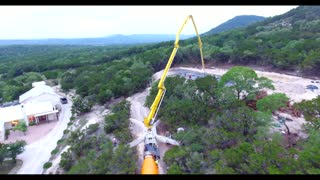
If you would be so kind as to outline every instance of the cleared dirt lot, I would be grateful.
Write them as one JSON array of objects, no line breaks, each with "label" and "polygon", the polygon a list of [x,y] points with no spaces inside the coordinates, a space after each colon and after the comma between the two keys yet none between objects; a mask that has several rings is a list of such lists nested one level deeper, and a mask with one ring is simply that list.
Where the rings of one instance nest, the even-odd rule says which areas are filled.
[{"label": "cleared dirt lot", "polygon": [[18,140],[23,140],[27,142],[27,144],[30,144],[39,140],[45,136],[56,126],[58,121],[51,121],[47,122],[42,122],[41,124],[34,126],[28,126],[28,129],[25,136],[23,133],[24,132],[16,131],[10,131],[10,134],[7,140],[5,140],[5,143],[12,143]]}]

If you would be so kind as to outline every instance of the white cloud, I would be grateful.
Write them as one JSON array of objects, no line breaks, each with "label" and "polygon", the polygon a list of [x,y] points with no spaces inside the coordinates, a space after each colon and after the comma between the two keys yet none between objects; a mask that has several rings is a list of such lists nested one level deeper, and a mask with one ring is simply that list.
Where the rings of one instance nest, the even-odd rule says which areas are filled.
[{"label": "white cloud", "polygon": [[[179,29],[187,15],[192,14],[196,23],[199,33],[203,33],[238,15],[256,15],[268,17],[282,14],[298,6],[0,6],[0,39],[20,39],[43,38],[66,38],[89,37],[99,37],[114,34],[175,34]],[[195,32],[190,21],[181,34],[194,34]]]}]

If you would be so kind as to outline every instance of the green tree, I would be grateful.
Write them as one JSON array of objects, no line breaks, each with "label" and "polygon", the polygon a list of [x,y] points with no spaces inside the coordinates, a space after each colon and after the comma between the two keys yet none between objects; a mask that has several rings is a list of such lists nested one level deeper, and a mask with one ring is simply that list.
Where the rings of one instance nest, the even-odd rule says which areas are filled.
[{"label": "green tree", "polygon": [[86,112],[90,112],[93,105],[92,102],[89,101],[88,98],[83,98],[78,96],[78,97],[73,98],[73,103],[71,111],[73,115],[76,114],[80,115],[86,113]]},{"label": "green tree", "polygon": [[8,145],[8,150],[9,148],[8,155],[9,157],[13,159],[14,162],[16,162],[16,156],[24,151],[24,146],[25,148],[26,142],[22,140],[21,141],[17,141],[14,143]]},{"label": "green tree", "polygon": [[73,164],[72,152],[69,148],[68,151],[65,152],[61,154],[61,159],[59,163],[59,166],[63,168],[63,169],[67,171],[71,169],[69,168],[71,168]]},{"label": "green tree", "polygon": [[297,103],[293,106],[295,107],[302,111],[306,121],[310,123],[310,127],[316,129],[317,131],[320,127],[320,96],[317,96],[317,98],[310,100],[304,100],[299,103]]},{"label": "green tree", "polygon": [[19,121],[19,122],[13,129],[15,132],[17,130],[23,132],[24,134],[24,136],[27,130],[27,126],[25,121]]},{"label": "green tree", "polygon": [[235,66],[230,69],[222,76],[220,81],[219,84],[218,84],[220,88],[225,89],[231,89],[234,93],[236,97],[239,101],[247,98],[248,97],[249,99],[254,97],[252,96],[256,94],[256,93],[264,88],[274,89],[274,87],[272,84],[271,80],[268,79],[264,77],[258,77],[254,70],[248,67],[239,66]]},{"label": "green tree", "polygon": [[258,100],[256,105],[258,110],[271,113],[272,112],[279,109],[281,107],[286,107],[286,103],[288,102],[289,98],[283,93],[276,93],[265,97],[259,100]]},{"label": "green tree", "polygon": [[52,162],[46,162],[45,164],[44,162],[43,169],[47,169],[51,167],[52,166]]},{"label": "green tree", "polygon": [[129,128],[128,130],[129,125],[130,109],[130,102],[125,100],[122,101],[116,104],[111,108],[113,113],[114,114],[107,115],[105,118],[105,122],[104,129],[106,134],[108,134],[113,133],[118,140],[123,143],[127,143],[131,141],[132,137]]},{"label": "green tree", "polygon": [[136,169],[136,164],[137,156],[132,148],[131,148],[127,145],[121,145],[123,144],[119,145],[113,154],[113,156],[110,164],[112,164],[112,168],[110,168],[111,171],[107,173],[116,174],[134,174]]},{"label": "green tree", "polygon": [[308,139],[304,142],[303,143],[302,148],[303,146],[303,150],[299,152],[298,160],[300,163],[300,167],[302,172],[308,174],[319,174],[320,172],[319,168],[320,166],[320,157],[318,152],[320,151],[320,134],[317,130],[313,130],[311,131],[310,131]]},{"label": "green tree", "polygon": [[8,148],[7,150],[8,145],[3,143],[0,143],[0,164],[2,167],[2,164],[8,153]]}]

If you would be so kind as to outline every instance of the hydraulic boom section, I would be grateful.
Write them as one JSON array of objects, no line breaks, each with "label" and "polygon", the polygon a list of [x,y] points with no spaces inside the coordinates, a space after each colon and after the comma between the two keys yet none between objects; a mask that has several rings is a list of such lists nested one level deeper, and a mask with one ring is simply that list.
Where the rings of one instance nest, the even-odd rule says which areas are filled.
[{"label": "hydraulic boom section", "polygon": [[189,19],[191,19],[198,39],[199,46],[202,64],[202,69],[203,73],[205,68],[204,63],[202,49],[202,44],[201,39],[198,33],[198,31],[196,27],[195,22],[191,14],[185,20],[183,24],[176,35],[176,39],[174,43],[174,48],[171,54],[167,64],[164,70],[158,85],[158,92],[152,105],[151,105],[149,114],[144,120],[144,125],[149,129],[151,128],[155,121],[157,113],[161,104],[166,90],[164,84],[165,79],[173,61],[179,46],[179,39],[181,31],[182,31]]},{"label": "hydraulic boom section", "polygon": [[[144,120],[144,130],[143,135],[138,138],[130,143],[128,144],[132,147],[144,142],[144,158],[141,171],[142,174],[159,174],[159,165],[158,165],[160,158],[160,153],[157,144],[159,142],[179,146],[180,143],[173,139],[157,134],[156,128],[160,121],[156,121],[156,117],[164,96],[166,91],[164,84],[165,79],[173,61],[179,46],[179,37],[181,32],[185,26],[188,20],[191,19],[197,36],[199,45],[202,64],[202,71],[204,74],[204,67],[205,69],[202,50],[202,43],[193,18],[190,14],[185,20],[183,24],[176,35],[176,39],[174,43],[174,48],[172,52],[165,68],[162,75],[158,85],[158,92],[155,98],[153,103],[150,108],[150,111],[148,115]],[[142,124],[139,120],[138,122]]]}]

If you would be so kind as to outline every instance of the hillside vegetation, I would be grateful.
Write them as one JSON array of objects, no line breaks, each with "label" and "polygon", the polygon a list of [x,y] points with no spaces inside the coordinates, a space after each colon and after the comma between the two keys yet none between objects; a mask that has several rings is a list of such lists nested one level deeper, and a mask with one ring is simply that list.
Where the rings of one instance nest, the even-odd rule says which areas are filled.
[{"label": "hillside vegetation", "polygon": [[211,35],[226,31],[234,29],[239,28],[245,27],[253,23],[261,21],[265,19],[265,17],[252,15],[243,15],[241,16],[237,16],[216,27],[205,33],[202,35]]},{"label": "hillside vegetation", "polygon": [[301,6],[282,15],[276,16],[253,24],[243,29],[232,30],[227,32],[224,32],[214,36],[208,36],[203,38],[205,56],[207,61],[211,61],[223,63],[242,64],[253,64],[263,66],[270,66],[274,68],[286,70],[299,71],[306,74],[311,74],[320,75],[318,70],[320,67],[319,51],[320,45],[320,6]]}]

